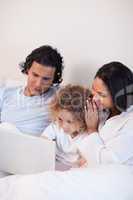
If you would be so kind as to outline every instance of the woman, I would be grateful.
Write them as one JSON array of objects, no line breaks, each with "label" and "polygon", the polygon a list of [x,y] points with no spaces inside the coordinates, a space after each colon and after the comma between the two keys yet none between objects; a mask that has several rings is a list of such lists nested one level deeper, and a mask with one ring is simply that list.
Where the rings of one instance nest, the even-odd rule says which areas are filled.
[{"label": "woman", "polygon": [[[126,66],[119,62],[111,62],[101,67],[96,74],[92,86],[93,100],[93,104],[87,100],[86,109],[86,122],[89,129],[89,134],[88,138],[83,141],[82,146],[80,146],[80,150],[88,162],[88,165],[92,165],[114,163],[130,165],[133,165],[133,73]],[[104,119],[104,115],[98,115],[102,109],[104,111],[101,113],[106,113],[105,117]],[[97,126],[100,121],[100,126]],[[102,123],[101,121],[102,117]]]}]

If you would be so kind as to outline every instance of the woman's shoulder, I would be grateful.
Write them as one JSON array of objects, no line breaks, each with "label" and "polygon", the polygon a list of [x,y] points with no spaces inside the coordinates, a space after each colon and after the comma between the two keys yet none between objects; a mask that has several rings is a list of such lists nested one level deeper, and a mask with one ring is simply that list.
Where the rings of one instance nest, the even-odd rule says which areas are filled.
[{"label": "woman's shoulder", "polygon": [[131,106],[130,106],[127,110],[122,112],[121,115],[121,117],[126,119],[129,120],[127,119],[131,120],[132,119],[133,121],[133,105]]},{"label": "woman's shoulder", "polygon": [[133,128],[133,106],[130,106],[127,110],[127,111],[122,113],[121,116],[122,122],[123,120],[123,125],[122,129],[127,130],[131,130],[132,132]]}]

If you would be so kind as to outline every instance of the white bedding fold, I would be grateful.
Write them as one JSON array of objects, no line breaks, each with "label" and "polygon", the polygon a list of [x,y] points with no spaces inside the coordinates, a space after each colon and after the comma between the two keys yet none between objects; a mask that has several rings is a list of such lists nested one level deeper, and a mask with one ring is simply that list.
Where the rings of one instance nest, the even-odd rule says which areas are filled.
[{"label": "white bedding fold", "polygon": [[0,200],[70,200],[82,200],[80,199],[89,200],[105,200],[103,199],[112,200],[133,200],[133,168],[125,166],[119,165],[103,165],[93,168],[86,169],[72,170],[65,172],[61,172],[55,171],[46,172],[34,175],[25,175],[21,176],[17,175],[10,176],[0,179]]}]

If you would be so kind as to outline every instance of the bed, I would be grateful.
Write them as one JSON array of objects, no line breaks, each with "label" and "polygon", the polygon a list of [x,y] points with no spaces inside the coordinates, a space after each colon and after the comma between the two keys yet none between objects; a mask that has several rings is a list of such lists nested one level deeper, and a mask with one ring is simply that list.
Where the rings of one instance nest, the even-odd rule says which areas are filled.
[{"label": "bed", "polygon": [[133,166],[115,165],[101,165],[87,169],[83,168],[79,169],[75,169],[63,172],[59,171],[48,171],[43,173],[27,175],[13,175],[7,176],[3,178],[0,178],[0,200],[83,200],[127,200],[133,200]]},{"label": "bed", "polygon": [[100,165],[95,167],[86,169],[85,168],[81,169],[75,169],[63,172],[57,171],[48,171],[43,173],[27,175],[14,175],[5,177],[0,179],[0,200],[70,200],[82,200],[80,199],[87,200],[133,200],[133,168],[129,166],[119,165]]}]

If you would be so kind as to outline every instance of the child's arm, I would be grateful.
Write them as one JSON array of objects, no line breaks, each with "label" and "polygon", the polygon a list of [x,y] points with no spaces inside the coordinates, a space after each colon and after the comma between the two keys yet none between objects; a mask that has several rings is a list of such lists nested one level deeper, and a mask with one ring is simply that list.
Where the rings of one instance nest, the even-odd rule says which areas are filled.
[{"label": "child's arm", "polygon": [[47,136],[43,135],[39,136],[44,139],[50,140]]},{"label": "child's arm", "polygon": [[76,166],[80,168],[83,167],[87,167],[88,165],[87,160],[84,158],[78,148],[77,153],[79,154],[79,158],[74,165],[76,164]]},{"label": "child's arm", "polygon": [[80,157],[77,162],[78,166],[81,167],[87,167],[88,165],[87,160],[84,158],[78,148],[78,153],[80,156]]},{"label": "child's arm", "polygon": [[56,138],[56,129],[55,124],[51,123],[43,132],[41,135],[42,138],[51,140],[55,140]]}]

